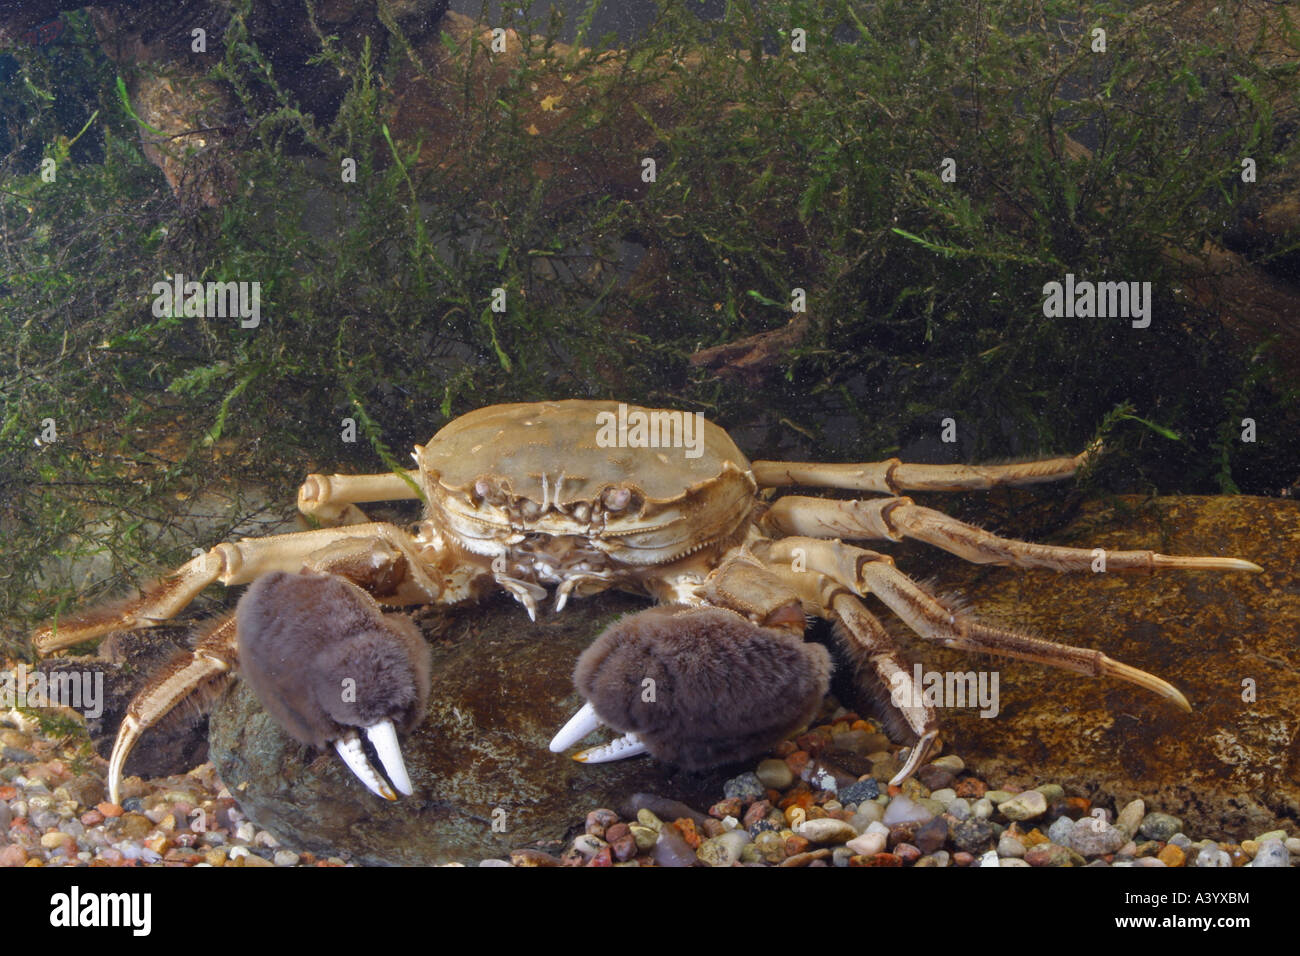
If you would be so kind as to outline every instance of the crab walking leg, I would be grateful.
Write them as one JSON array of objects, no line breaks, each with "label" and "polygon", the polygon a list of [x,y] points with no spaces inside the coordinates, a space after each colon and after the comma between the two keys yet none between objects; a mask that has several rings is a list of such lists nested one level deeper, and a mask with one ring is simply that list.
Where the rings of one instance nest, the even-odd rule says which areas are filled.
[{"label": "crab walking leg", "polygon": [[826,538],[901,540],[905,537],[923,541],[974,563],[1016,566],[1074,572],[1103,569],[1107,571],[1149,571],[1173,569],[1262,572],[1262,568],[1252,562],[1233,558],[1166,555],[1147,550],[1115,551],[1038,544],[1001,537],[930,508],[917,506],[907,497],[847,501],[788,495],[776,501],[762,519],[764,530],[782,535],[802,535]]},{"label": "crab walking leg", "polygon": [[178,656],[153,677],[131,702],[121,724],[110,755],[108,773],[110,802],[120,805],[120,784],[126,759],[144,732],[158,722],[204,683],[225,677],[236,667],[238,655],[235,615],[231,612],[200,635],[193,652]]},{"label": "crab walking leg", "polygon": [[1108,676],[1125,680],[1154,692],[1190,712],[1190,706],[1183,694],[1163,679],[1114,660],[1099,651],[1044,640],[1006,628],[984,624],[963,613],[948,610],[903,573],[896,570],[890,557],[838,542],[805,537],[791,537],[772,543],[766,554],[768,561],[782,564],[805,561],[807,568],[824,574],[861,596],[872,592],[920,636],[949,647],[1027,660],[1090,676]]},{"label": "crab walking leg", "polygon": [[331,475],[309,474],[299,488],[297,502],[300,513],[315,518],[324,524],[360,524],[368,521],[364,514],[354,503],[412,499],[420,497],[417,491],[419,471],[409,471],[403,475],[395,473],[364,475]]},{"label": "crab walking leg", "polygon": [[859,598],[839,582],[826,575],[794,571],[788,563],[765,566],[796,591],[807,610],[819,617],[829,618],[839,624],[845,648],[860,667],[869,666],[883,687],[890,691],[892,703],[917,738],[904,765],[890,781],[890,785],[899,785],[916,772],[932,749],[938,737],[938,722],[933,707],[926,703],[917,688],[907,662],[880,621],[868,611]]},{"label": "crab walking leg", "polygon": [[[73,617],[41,626],[32,634],[36,649],[41,655],[116,631],[148,627],[178,615],[206,586],[218,581],[228,586],[248,583],[264,573],[277,570],[296,572],[305,566],[323,567],[370,588],[377,598],[391,606],[457,600],[464,596],[436,582],[421,569],[438,561],[439,556],[419,553],[438,543],[422,544],[391,524],[376,523],[220,543],[147,588],[136,598],[95,608]],[[311,561],[314,555],[326,555],[328,560]]]},{"label": "crab walking leg", "polygon": [[856,645],[853,655],[871,666],[884,687],[889,688],[896,708],[919,739],[912,747],[904,765],[889,782],[896,786],[913,775],[927,757],[938,737],[937,718],[932,707],[924,702],[904,659],[878,619],[867,610],[858,597],[843,589],[837,589],[831,599],[830,608],[834,619],[842,625],[846,635]]},{"label": "crab walking leg", "polygon": [[1000,486],[1021,486],[1068,478],[1100,451],[1100,443],[1075,456],[1003,465],[932,465],[904,463],[897,459],[868,463],[838,463],[755,461],[750,465],[759,487],[779,487],[793,485],[849,489],[896,495],[905,490],[930,491],[985,490]]}]

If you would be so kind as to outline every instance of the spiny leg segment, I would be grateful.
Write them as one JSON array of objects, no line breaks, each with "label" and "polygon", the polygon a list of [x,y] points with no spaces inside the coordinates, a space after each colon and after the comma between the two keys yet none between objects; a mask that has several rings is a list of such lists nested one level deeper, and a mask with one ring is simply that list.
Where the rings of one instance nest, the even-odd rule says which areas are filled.
[{"label": "spiny leg segment", "polygon": [[[763,528],[776,536],[799,535],[823,538],[880,539],[898,541],[906,537],[921,540],[974,563],[1017,566],[1075,572],[1092,570],[1099,557],[1094,549],[1037,544],[999,536],[929,508],[918,506],[908,497],[845,501],[790,495],[779,498],[762,518]],[[1234,558],[1166,555],[1147,550],[1103,551],[1106,571],[1212,570],[1261,572],[1262,568],[1251,562]]]},{"label": "spiny leg segment", "polygon": [[[435,603],[471,586],[469,581],[437,582],[426,573],[413,540],[392,525],[370,524],[219,544],[127,603],[93,610],[57,626],[47,625],[36,633],[37,647],[44,653],[117,630],[151,626],[180,612],[209,583],[243,584],[275,571],[320,570],[364,588],[365,599],[373,604],[372,592],[390,604]],[[122,767],[141,735],[204,685],[231,674],[239,660],[235,615],[227,615],[201,632],[194,650],[165,666],[132,700],[110,754],[109,781],[111,798],[118,803]],[[371,791],[389,800],[397,796],[368,762],[356,731],[348,730],[334,744],[341,757]],[[390,721],[365,728],[389,776],[405,792],[410,787]]]},{"label": "spiny leg segment", "polygon": [[830,540],[791,536],[765,546],[760,555],[774,565],[794,565],[795,561],[805,562],[808,570],[827,576],[860,597],[873,593],[918,635],[948,647],[1026,660],[1091,676],[1107,676],[1122,679],[1152,691],[1190,712],[1191,708],[1183,694],[1166,681],[1134,667],[1116,661],[1099,651],[1053,642],[1005,628],[985,624],[964,613],[950,611],[895,567],[890,557]]},{"label": "spiny leg segment", "polygon": [[238,656],[235,617],[231,612],[201,631],[192,653],[179,655],[161,669],[131,701],[120,726],[110,755],[108,773],[110,802],[120,805],[120,790],[123,768],[127,758],[144,732],[152,727],[205,683],[221,680],[229,676],[236,666]]},{"label": "spiny leg segment", "polygon": [[1095,443],[1079,455],[1004,465],[933,465],[904,463],[897,459],[867,463],[835,463],[756,461],[752,463],[752,471],[760,487],[780,487],[794,485],[837,488],[897,495],[906,490],[927,491],[953,491],[984,490],[1001,486],[1021,486],[1064,479],[1071,476],[1100,452],[1101,444]]},{"label": "spiny leg segment", "polygon": [[816,572],[794,571],[792,565],[773,560],[765,569],[775,575],[799,595],[805,610],[835,623],[845,649],[861,668],[870,668],[882,688],[890,691],[894,709],[918,738],[904,764],[890,781],[890,785],[899,785],[920,767],[938,739],[938,721],[934,710],[917,691],[907,662],[882,624],[863,604],[860,598],[833,577]]},{"label": "spiny leg segment", "polygon": [[45,654],[116,631],[150,627],[179,614],[207,586],[218,581],[228,586],[244,584],[269,571],[298,571],[315,556],[330,550],[335,555],[330,562],[315,561],[315,567],[329,562],[342,575],[371,588],[390,604],[437,603],[444,598],[444,587],[423,571],[430,558],[417,555],[414,541],[399,528],[382,522],[221,543],[196,557],[128,601],[105,605],[38,628],[32,636],[38,653]]}]

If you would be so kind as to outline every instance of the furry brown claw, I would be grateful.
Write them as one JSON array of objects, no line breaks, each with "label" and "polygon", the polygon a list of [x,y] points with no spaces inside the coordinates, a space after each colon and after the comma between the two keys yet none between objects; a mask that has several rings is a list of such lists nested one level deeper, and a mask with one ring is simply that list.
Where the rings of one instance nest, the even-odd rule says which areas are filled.
[{"label": "furry brown claw", "polygon": [[725,609],[664,606],[626,616],[609,628],[582,654],[575,671],[575,685],[591,704],[600,721],[618,731],[635,735],[653,756],[692,771],[761,754],[781,738],[807,724],[818,711],[828,687],[832,661],[821,645],[805,643],[785,629],[756,626],[737,613]]}]

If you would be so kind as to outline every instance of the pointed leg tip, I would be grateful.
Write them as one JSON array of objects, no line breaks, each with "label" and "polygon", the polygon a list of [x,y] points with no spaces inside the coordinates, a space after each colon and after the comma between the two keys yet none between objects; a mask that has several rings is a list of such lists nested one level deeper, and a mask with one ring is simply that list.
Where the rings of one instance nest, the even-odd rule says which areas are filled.
[{"label": "pointed leg tip", "polygon": [[931,730],[921,737],[911,749],[908,759],[904,765],[889,782],[890,787],[898,787],[918,770],[929,754],[938,736],[938,730]]},{"label": "pointed leg tip", "polygon": [[1164,698],[1188,713],[1194,710],[1182,692],[1167,681],[1140,669],[1113,660],[1107,657],[1103,662],[1103,673],[1109,676],[1124,680],[1153,692]]},{"label": "pointed leg tip", "polygon": [[1253,573],[1263,573],[1264,569],[1259,565],[1248,560],[1224,557],[1176,556],[1157,554],[1153,556],[1152,565],[1155,569],[1234,571]]}]

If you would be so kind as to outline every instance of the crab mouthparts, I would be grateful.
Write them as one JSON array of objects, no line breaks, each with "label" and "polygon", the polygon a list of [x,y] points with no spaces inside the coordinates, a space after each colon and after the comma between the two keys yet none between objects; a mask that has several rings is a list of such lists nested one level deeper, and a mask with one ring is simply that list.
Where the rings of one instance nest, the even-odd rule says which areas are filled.
[{"label": "crab mouthparts", "polygon": [[356,730],[349,730],[334,742],[335,749],[344,762],[359,780],[375,795],[390,801],[398,800],[397,791],[408,796],[412,795],[413,788],[400,751],[395,727],[391,720],[385,719],[365,729],[366,734],[387,777],[387,782],[371,764],[365,754],[360,737]]},{"label": "crab mouthparts", "polygon": [[[647,753],[646,745],[637,734],[629,732],[623,736],[600,746],[585,749],[574,755],[572,759],[585,763],[608,762]],[[548,746],[553,753],[560,753],[568,749],[584,737],[604,725],[596,713],[592,704],[588,702],[574,715],[554,737]]]}]

